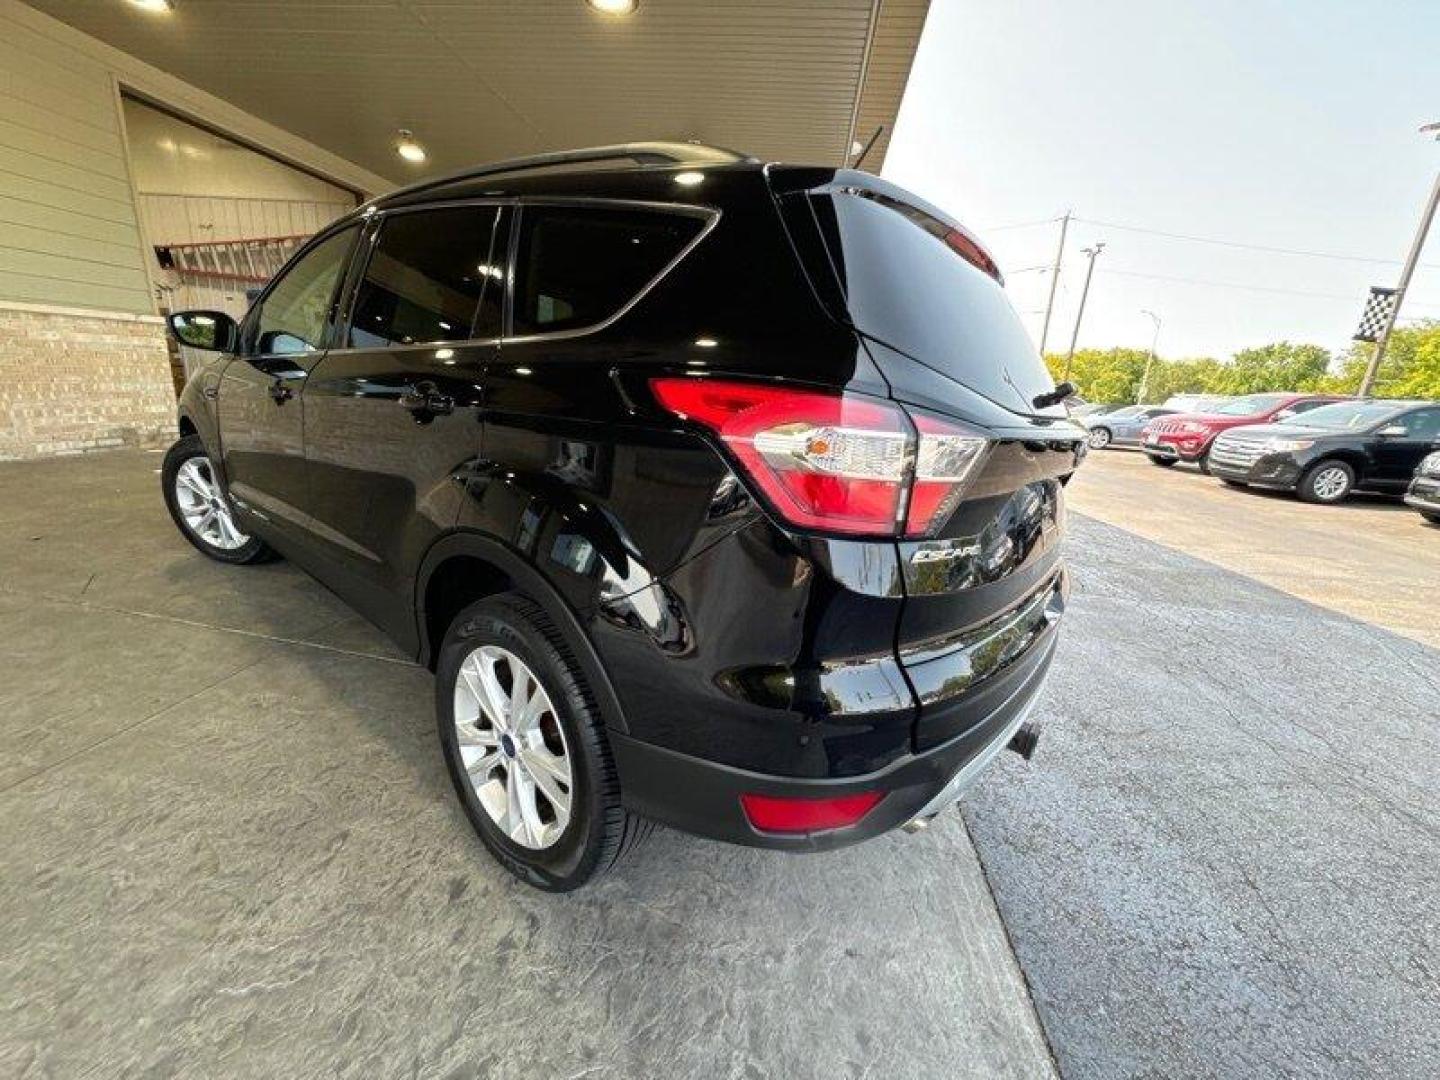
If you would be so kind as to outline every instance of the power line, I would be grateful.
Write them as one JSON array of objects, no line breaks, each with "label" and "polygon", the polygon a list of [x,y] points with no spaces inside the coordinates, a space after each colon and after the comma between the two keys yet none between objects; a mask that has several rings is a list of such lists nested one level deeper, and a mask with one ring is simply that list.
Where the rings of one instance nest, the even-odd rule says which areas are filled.
[{"label": "power line", "polygon": [[[1109,268],[1096,271],[1099,273],[1177,283],[1234,289],[1244,291],[1348,301],[1353,301],[1357,297],[1350,295],[1288,289],[1250,284],[1218,281],[1179,276],[1164,275]],[[1436,305],[1416,304],[1412,303],[1411,307],[1436,307]]]},{"label": "power line", "polygon": [[1058,222],[1062,219],[1058,217],[1010,223],[996,226],[980,227],[979,231],[987,233],[1034,227]]},{"label": "power line", "polygon": [[[1348,254],[1254,244],[1238,241],[1178,233],[1127,224],[1077,217],[1073,220],[1094,226],[1163,237],[1176,240],[1276,254],[1372,264],[1398,265],[1401,260],[1367,257]],[[1423,265],[1429,268],[1440,268],[1440,264],[1428,263]]]}]

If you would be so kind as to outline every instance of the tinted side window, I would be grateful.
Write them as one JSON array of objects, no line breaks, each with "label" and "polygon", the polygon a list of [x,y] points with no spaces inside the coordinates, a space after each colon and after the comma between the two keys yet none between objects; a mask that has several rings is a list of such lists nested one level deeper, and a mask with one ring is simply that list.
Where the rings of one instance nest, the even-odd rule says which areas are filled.
[{"label": "tinted side window", "polygon": [[704,223],[696,217],[652,211],[579,207],[524,206],[521,215],[512,319],[515,335],[590,327],[613,316],[647,286],[700,231]]},{"label": "tinted side window", "polygon": [[1401,418],[1397,421],[1407,428],[1407,437],[1411,439],[1431,439],[1440,437],[1440,409],[1420,409]]},{"label": "tinted side window", "polygon": [[322,347],[324,332],[337,286],[346,267],[359,226],[342,231],[320,243],[287,270],[264,299],[255,321],[253,352],[262,355],[289,355],[313,352]]},{"label": "tinted side window", "polygon": [[[349,337],[350,347],[377,347],[463,340],[473,337],[472,328],[485,286],[501,274],[491,263],[491,247],[498,210],[494,207],[476,206],[396,213],[385,220],[356,296]],[[492,286],[498,294],[500,283],[496,279]]]},{"label": "tinted side window", "polygon": [[1295,415],[1301,414],[1328,404],[1333,404],[1333,402],[1324,400],[1313,400],[1297,402],[1288,407],[1290,414]]}]

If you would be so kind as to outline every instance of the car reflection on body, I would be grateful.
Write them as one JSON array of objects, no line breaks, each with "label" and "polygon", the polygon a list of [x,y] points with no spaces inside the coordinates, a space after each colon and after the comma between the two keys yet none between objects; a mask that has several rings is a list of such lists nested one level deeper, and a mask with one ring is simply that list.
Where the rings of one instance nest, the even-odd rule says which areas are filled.
[{"label": "car reflection on body", "polygon": [[1130,405],[1105,414],[1075,417],[1089,429],[1089,445],[1096,450],[1112,446],[1136,446],[1140,445],[1141,431],[1156,417],[1168,415],[1173,411],[1162,406]]}]

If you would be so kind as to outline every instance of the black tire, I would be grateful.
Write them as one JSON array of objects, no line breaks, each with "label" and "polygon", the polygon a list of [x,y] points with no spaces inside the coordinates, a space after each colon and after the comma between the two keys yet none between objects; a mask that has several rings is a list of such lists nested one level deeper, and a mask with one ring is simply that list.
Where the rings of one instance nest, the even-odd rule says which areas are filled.
[{"label": "black tire", "polygon": [[1428,522],[1435,525],[1440,525],[1440,513],[1429,512],[1427,511],[1420,511],[1422,518]]},{"label": "black tire", "polygon": [[[1354,469],[1343,461],[1335,459],[1325,459],[1310,467],[1302,477],[1296,490],[1300,499],[1307,502],[1331,505],[1343,502],[1353,490],[1355,479]],[[1339,487],[1332,489],[1327,485],[1338,477]]]},{"label": "black tire", "polygon": [[[217,488],[221,487],[202,441],[198,435],[190,435],[180,439],[167,450],[161,470],[163,496],[172,519],[181,533],[195,548],[216,561],[231,564],[249,564],[268,561],[279,556],[257,536],[247,536],[244,543],[237,547],[223,547],[210,542],[194,530],[185,519],[177,500],[177,476],[182,466],[193,459],[204,459],[203,470]],[[221,490],[220,497],[228,502],[228,495]]]},{"label": "black tire", "polygon": [[[449,627],[439,653],[436,674],[436,710],[438,733],[453,785],[472,826],[496,860],[522,881],[549,892],[572,891],[607,871],[652,832],[653,824],[623,809],[619,781],[599,707],[565,639],[540,605],[521,593],[508,593],[478,601],[462,610]],[[571,765],[570,820],[550,847],[528,848],[512,840],[486,812],[465,770],[456,733],[455,690],[462,662],[483,644],[501,647],[525,663],[549,695]]]},{"label": "black tire", "polygon": [[1206,475],[1211,475],[1209,460],[1209,450],[1207,449],[1200,457],[1197,461],[1198,468],[1201,474]]},{"label": "black tire", "polygon": [[1173,467],[1176,463],[1177,459],[1168,457],[1163,457],[1147,454],[1148,460],[1154,465],[1159,467],[1168,468]]},{"label": "black tire", "polygon": [[1097,450],[1106,448],[1112,443],[1113,435],[1109,428],[1101,427],[1091,428],[1088,438],[1090,447]]}]

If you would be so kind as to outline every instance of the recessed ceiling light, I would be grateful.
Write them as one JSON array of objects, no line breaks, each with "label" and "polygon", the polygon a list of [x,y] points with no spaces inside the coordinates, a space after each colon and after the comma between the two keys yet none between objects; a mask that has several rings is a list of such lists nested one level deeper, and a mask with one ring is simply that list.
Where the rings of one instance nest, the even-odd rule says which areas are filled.
[{"label": "recessed ceiling light", "polygon": [[425,161],[428,155],[424,149],[415,139],[412,132],[406,129],[400,129],[397,133],[398,137],[395,147],[397,154],[407,161],[413,163],[421,163]]},{"label": "recessed ceiling light", "polygon": [[686,171],[675,174],[674,181],[681,186],[695,186],[703,182],[704,178],[704,174],[697,171]]},{"label": "recessed ceiling light", "polygon": [[625,15],[632,14],[636,9],[638,0],[587,0],[587,3],[595,10],[606,15]]},{"label": "recessed ceiling light", "polygon": [[147,12],[161,14],[172,13],[175,7],[175,0],[127,0],[131,5]]}]

